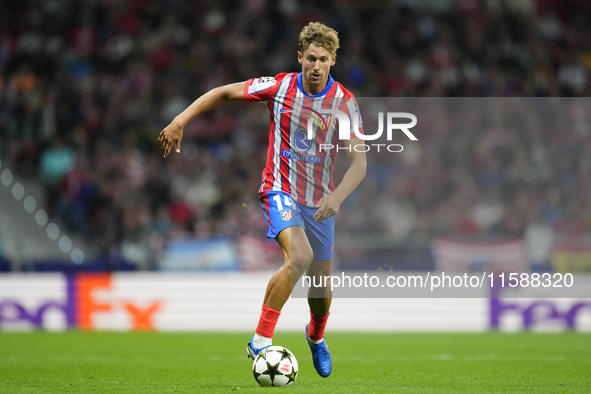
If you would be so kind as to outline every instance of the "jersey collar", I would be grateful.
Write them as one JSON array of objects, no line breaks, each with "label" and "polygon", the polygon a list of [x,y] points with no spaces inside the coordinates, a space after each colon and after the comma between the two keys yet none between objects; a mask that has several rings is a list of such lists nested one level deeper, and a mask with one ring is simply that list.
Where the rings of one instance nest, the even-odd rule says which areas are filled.
[{"label": "jersey collar", "polygon": [[320,97],[326,95],[328,91],[332,88],[334,81],[330,74],[329,73],[327,84],[325,88],[320,92],[314,95],[311,95],[307,94],[303,87],[301,78],[302,78],[303,73],[301,71],[297,76],[297,82],[299,90],[307,97],[309,98],[313,98]]}]

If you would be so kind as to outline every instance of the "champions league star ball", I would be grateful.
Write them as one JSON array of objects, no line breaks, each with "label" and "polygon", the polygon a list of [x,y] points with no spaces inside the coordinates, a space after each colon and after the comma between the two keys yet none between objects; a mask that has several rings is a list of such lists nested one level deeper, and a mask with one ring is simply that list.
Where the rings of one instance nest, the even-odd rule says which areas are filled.
[{"label": "champions league star ball", "polygon": [[270,346],[259,353],[255,359],[253,365],[253,373],[254,377],[261,386],[268,386],[283,387],[291,385],[296,379],[298,372],[298,364],[296,359],[292,352],[285,348],[280,346]]}]

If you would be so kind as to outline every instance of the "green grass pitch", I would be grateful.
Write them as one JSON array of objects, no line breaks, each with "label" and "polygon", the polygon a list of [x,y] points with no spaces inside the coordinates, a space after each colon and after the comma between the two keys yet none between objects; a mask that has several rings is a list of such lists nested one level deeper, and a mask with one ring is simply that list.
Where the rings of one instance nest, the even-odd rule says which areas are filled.
[{"label": "green grass pitch", "polygon": [[191,333],[92,333],[78,332],[52,333],[36,332],[32,333],[0,333],[0,393],[31,393],[108,392],[131,393],[155,392],[232,393],[238,392],[261,393],[278,390],[294,393],[326,392],[331,393],[502,393],[591,392],[591,335],[568,333],[554,334],[522,333],[516,334],[489,333],[479,334],[407,334],[327,333],[327,339],[333,355],[333,374],[327,379],[320,378],[313,369],[310,353],[302,333],[277,333],[273,344],[285,346],[294,352],[300,365],[299,376],[293,386],[286,388],[260,388],[252,376],[251,363],[246,357],[245,346],[251,334]]}]

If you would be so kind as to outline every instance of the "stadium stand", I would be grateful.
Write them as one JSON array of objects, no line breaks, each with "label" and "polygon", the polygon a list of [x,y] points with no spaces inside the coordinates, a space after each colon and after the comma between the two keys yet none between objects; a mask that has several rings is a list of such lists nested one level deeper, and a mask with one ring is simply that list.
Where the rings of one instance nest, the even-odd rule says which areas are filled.
[{"label": "stadium stand", "polygon": [[[121,256],[133,261],[138,269],[155,269],[167,241],[189,238],[205,239],[216,236],[265,235],[266,223],[258,209],[257,192],[265,158],[269,115],[257,105],[231,104],[200,117],[186,127],[182,154],[162,161],[156,135],[172,118],[200,94],[218,85],[286,71],[298,71],[295,37],[304,24],[318,19],[340,31],[341,47],[332,75],[360,97],[404,96],[413,97],[586,97],[590,96],[591,36],[587,23],[591,15],[591,3],[585,0],[461,1],[374,1],[244,0],[208,1],[98,0],[81,2],[70,0],[26,1],[3,1],[0,19],[0,156],[3,168],[10,168],[21,179],[33,179],[44,186],[46,211],[70,233],[81,235],[102,256]],[[370,225],[389,235],[391,242],[422,242],[433,235],[454,233],[475,236],[530,236],[553,234],[585,234],[591,230],[591,131],[583,113],[580,128],[568,133],[529,122],[524,128],[508,131],[497,124],[479,132],[459,131],[449,138],[425,140],[415,159],[376,162],[370,165],[362,192],[353,194],[339,214],[338,232],[352,234],[367,231]],[[354,216],[355,206],[367,204],[372,191],[380,194],[371,225]],[[576,117],[581,110],[574,105],[568,109]]]}]

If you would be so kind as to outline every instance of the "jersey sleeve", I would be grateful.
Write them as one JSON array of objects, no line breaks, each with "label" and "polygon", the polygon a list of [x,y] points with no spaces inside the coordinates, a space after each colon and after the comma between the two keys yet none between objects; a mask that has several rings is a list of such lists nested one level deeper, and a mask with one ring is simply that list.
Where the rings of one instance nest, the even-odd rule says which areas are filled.
[{"label": "jersey sleeve", "polygon": [[285,74],[280,74],[274,77],[269,76],[250,79],[246,82],[244,92],[244,99],[247,101],[266,101],[274,97]]}]

